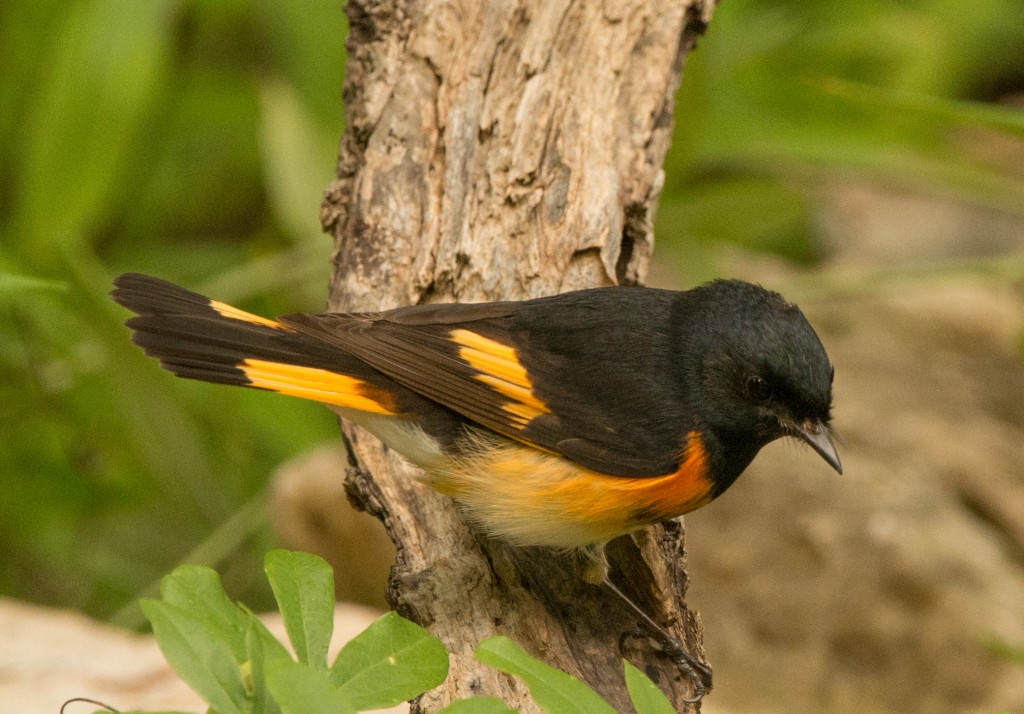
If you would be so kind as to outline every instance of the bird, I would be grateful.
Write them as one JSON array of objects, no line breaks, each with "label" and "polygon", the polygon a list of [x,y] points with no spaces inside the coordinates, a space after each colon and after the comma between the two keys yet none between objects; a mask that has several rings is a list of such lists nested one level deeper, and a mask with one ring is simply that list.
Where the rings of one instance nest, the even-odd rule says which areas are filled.
[{"label": "bird", "polygon": [[[543,546],[586,554],[583,579],[610,587],[662,638],[672,638],[610,582],[602,546],[614,538],[700,508],[727,491],[765,445],[785,437],[805,443],[838,473],[843,473],[831,426],[833,367],[824,346],[801,310],[777,293],[746,281],[720,279],[683,291],[631,286],[593,288],[519,301],[421,304],[372,313],[293,313],[269,320],[152,276],[128,272],[115,279],[112,299],[135,314],[126,321],[135,344],[178,377],[271,391],[324,403],[345,419],[366,429],[422,470],[424,484],[454,499],[467,519],[487,535],[520,546]],[[710,669],[677,646],[667,644],[698,681],[698,699],[710,685]]]}]

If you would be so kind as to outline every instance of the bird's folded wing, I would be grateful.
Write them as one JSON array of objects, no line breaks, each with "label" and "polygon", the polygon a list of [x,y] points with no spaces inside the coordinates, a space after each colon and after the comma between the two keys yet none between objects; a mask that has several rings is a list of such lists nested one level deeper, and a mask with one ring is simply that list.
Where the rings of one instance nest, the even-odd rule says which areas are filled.
[{"label": "bird's folded wing", "polygon": [[[301,314],[283,316],[280,320],[291,328],[339,346],[391,378],[476,423],[515,440],[564,456],[602,474],[650,478],[675,471],[685,447],[685,435],[661,421],[663,395],[619,373],[602,375],[603,362],[597,346],[591,364],[537,347],[545,340],[532,340],[530,334],[509,330],[509,321],[521,303],[487,303],[483,304],[412,307],[374,315],[338,314],[317,315]],[[589,371],[587,379],[581,379],[580,370]]]}]

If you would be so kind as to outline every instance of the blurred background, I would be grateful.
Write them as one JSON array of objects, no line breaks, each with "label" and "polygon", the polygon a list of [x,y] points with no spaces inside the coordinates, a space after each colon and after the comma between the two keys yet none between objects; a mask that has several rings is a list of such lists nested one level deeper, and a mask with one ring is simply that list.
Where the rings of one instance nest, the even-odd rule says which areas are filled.
[{"label": "blurred background", "polygon": [[[1019,0],[953,1],[727,0],[686,65],[658,222],[653,283],[682,288],[725,273],[759,280],[806,306],[837,362],[837,420],[847,439],[847,480],[838,486],[789,451],[751,475],[751,489],[689,519],[695,606],[705,614],[711,661],[721,665],[709,711],[954,711],[1024,705],[1024,555],[1024,445],[1024,307],[1024,5]],[[203,562],[219,569],[231,594],[259,611],[273,604],[261,567],[263,552],[280,541],[266,515],[273,473],[288,459],[339,439],[334,417],[316,404],[172,379],[128,343],[122,311],[106,298],[112,277],[127,270],[154,273],[264,315],[324,306],[331,240],[319,230],[319,206],[342,135],[345,17],[337,0],[81,0],[5,0],[0,18],[0,596],[73,609],[130,628],[144,624],[134,601],[179,562]],[[967,623],[954,639],[904,631],[922,613]],[[811,584],[806,605],[764,571]],[[973,567],[984,557],[998,580],[978,584]],[[900,604],[876,622],[878,592]],[[836,611],[849,614],[848,629],[823,631]],[[773,503],[781,472],[796,491]],[[963,647],[981,654],[964,681]],[[918,652],[931,652],[941,663],[908,664]],[[790,653],[764,667],[759,652]],[[847,528],[828,519],[839,509],[852,519]],[[929,544],[944,548],[939,561],[922,556]],[[773,549],[765,549],[766,529],[781,531]],[[795,675],[792,686],[780,685],[778,666]],[[889,503],[905,509],[881,514],[868,506]],[[889,575],[866,587],[882,562]],[[751,521],[770,509],[778,523]],[[763,606],[784,594],[788,608]],[[940,525],[964,521],[963,533]],[[727,592],[744,594],[719,607]]]}]

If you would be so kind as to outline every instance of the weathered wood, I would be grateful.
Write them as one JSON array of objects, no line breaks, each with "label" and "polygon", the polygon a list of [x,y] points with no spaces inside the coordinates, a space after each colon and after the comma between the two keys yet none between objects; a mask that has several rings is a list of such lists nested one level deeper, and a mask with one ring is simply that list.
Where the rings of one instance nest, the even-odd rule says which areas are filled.
[{"label": "weathered wood", "polygon": [[[625,0],[581,3],[564,0],[443,1],[417,0],[349,0],[349,56],[345,95],[348,119],[336,178],[326,193],[321,220],[336,239],[331,305],[333,309],[374,310],[420,302],[519,299],[584,287],[638,282],[644,275],[652,245],[652,219],[663,178],[661,166],[670,141],[674,98],[684,58],[709,19],[714,0]],[[399,550],[388,597],[400,612],[432,629],[453,651],[449,682],[418,702],[419,711],[433,711],[451,700],[475,694],[494,694],[522,712],[537,711],[520,683],[477,663],[471,654],[481,638],[504,633],[536,655],[592,684],[620,711],[630,710],[619,658],[624,655],[650,674],[682,709],[691,684],[640,635],[632,618],[602,590],[583,584],[564,560],[547,551],[517,550],[484,539],[465,525],[451,501],[417,484],[415,470],[360,430],[345,426],[355,469],[348,486],[355,501],[382,518]],[[698,652],[701,627],[685,609],[682,528],[674,524],[621,540],[612,547],[613,577]]]}]

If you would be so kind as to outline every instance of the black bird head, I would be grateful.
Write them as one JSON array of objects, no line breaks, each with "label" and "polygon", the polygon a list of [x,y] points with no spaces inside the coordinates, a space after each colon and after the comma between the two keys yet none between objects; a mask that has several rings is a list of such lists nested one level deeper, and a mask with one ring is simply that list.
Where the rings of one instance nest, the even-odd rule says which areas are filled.
[{"label": "black bird head", "polygon": [[689,332],[697,354],[698,411],[706,429],[719,443],[728,483],[718,485],[722,489],[734,480],[762,446],[783,436],[794,437],[808,444],[840,474],[843,470],[831,436],[830,423],[834,369],[820,341],[801,311],[780,295],[749,283],[738,281],[715,281],[691,292],[702,308],[687,314],[704,316]]}]

